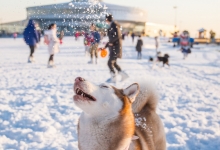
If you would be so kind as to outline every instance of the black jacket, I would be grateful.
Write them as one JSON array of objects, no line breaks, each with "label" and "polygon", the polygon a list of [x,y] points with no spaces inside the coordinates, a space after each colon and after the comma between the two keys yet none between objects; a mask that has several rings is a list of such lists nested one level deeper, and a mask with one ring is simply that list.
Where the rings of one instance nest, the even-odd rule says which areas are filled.
[{"label": "black jacket", "polygon": [[142,39],[138,39],[137,45],[136,46],[136,50],[139,52],[143,51],[142,50],[143,43]]},{"label": "black jacket", "polygon": [[120,29],[120,25],[117,23],[113,21],[111,24],[111,25],[107,32],[108,34],[109,39],[109,43],[113,44],[113,46],[109,46],[107,43],[106,47],[109,47],[110,55],[110,57],[118,58],[122,58],[122,37]]}]

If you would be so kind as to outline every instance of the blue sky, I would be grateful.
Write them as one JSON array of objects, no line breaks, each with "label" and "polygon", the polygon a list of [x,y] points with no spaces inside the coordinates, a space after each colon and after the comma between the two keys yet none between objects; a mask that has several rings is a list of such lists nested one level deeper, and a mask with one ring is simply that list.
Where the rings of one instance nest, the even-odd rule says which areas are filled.
[{"label": "blue sky", "polygon": [[[177,25],[182,29],[186,29],[190,31],[192,36],[195,36],[198,29],[202,27],[206,28],[208,30],[212,29],[217,32],[217,35],[220,39],[220,16],[219,18],[220,10],[220,0],[104,0],[104,2],[130,6],[139,7],[146,9],[148,13],[148,21],[151,22],[165,24],[174,25],[174,11],[173,6],[178,6],[177,13]],[[41,5],[55,3],[68,2],[72,0],[1,0],[0,5],[0,22],[4,22],[20,20],[26,18],[26,12],[25,8],[29,6]]]}]

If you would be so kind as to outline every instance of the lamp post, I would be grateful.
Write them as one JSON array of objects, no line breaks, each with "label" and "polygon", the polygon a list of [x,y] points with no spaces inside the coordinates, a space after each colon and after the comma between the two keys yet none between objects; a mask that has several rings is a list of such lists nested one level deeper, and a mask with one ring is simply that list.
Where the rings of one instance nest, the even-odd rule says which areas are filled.
[{"label": "lamp post", "polygon": [[180,21],[179,26],[179,31],[181,31],[182,23],[182,21]]},{"label": "lamp post", "polygon": [[175,12],[175,17],[174,24],[175,30],[176,32],[177,24],[177,6],[172,7],[174,8]]}]

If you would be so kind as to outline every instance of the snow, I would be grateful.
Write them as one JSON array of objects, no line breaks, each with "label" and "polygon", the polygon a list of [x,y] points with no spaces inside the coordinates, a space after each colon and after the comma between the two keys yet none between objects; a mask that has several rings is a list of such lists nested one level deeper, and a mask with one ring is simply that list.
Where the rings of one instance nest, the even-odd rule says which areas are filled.
[{"label": "snow", "polygon": [[[81,110],[75,106],[72,99],[74,79],[79,76],[98,84],[105,82],[110,76],[107,66],[107,58],[99,59],[99,63],[96,65],[87,64],[90,58],[85,56],[82,37],[79,41],[75,41],[73,37],[65,37],[63,43],[60,47],[60,52],[55,57],[56,68],[50,69],[47,68],[48,54],[47,48],[44,44],[40,44],[34,55],[37,63],[31,64],[27,63],[29,52],[29,48],[24,43],[22,39],[0,39],[0,149],[54,149],[77,150],[77,123]],[[158,66],[152,69],[152,64],[148,62],[148,56],[155,56],[155,44],[153,39],[149,38],[144,38],[143,60],[136,60],[135,44],[131,43],[131,38],[127,38],[123,43],[124,56],[122,60],[118,60],[119,64],[125,72],[129,74],[130,78],[124,82],[118,82],[115,86],[119,88],[125,87],[139,79],[147,78],[155,83],[160,94],[160,99],[157,111],[164,123],[167,140],[167,150],[220,150],[220,96],[219,92],[220,86],[220,47],[215,45],[197,45],[192,49],[192,53],[185,61],[177,48],[173,48],[171,43],[167,43],[162,40],[159,49],[163,54],[167,52],[170,56],[170,70],[168,67],[162,68]]]}]

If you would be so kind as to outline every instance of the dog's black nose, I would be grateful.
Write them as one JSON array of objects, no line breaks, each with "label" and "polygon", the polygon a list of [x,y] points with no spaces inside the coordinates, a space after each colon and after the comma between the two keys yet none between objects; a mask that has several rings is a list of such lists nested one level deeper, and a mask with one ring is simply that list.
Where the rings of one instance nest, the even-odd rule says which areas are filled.
[{"label": "dog's black nose", "polygon": [[74,80],[77,81],[84,81],[86,80],[80,77],[78,77]]}]

